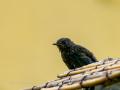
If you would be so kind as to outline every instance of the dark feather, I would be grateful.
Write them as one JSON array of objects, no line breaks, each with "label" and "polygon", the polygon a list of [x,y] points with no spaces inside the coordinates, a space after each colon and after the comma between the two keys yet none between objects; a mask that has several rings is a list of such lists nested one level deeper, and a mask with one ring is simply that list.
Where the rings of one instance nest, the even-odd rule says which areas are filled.
[{"label": "dark feather", "polygon": [[82,46],[78,45],[76,45],[74,46],[76,51],[78,51],[79,54],[79,52],[83,53],[90,58],[92,58],[90,59],[94,62],[97,62],[97,60],[93,53],[91,52],[87,49]]},{"label": "dark feather", "polygon": [[[85,65],[87,65],[94,62],[97,62],[97,60],[93,54],[92,52],[91,52],[87,49],[79,45],[74,44],[69,38],[62,38],[58,40],[57,43],[52,44],[54,45],[58,45],[56,46],[60,49],[58,50],[61,51],[61,55],[64,62],[69,69],[73,69],[81,67]],[[87,87],[86,90],[94,90],[94,86],[90,87]]]},{"label": "dark feather", "polygon": [[94,62],[97,62],[97,60],[93,54],[92,52],[91,52],[87,49],[82,46],[74,44],[70,39],[66,38],[62,38],[58,40],[54,45],[58,45],[56,46],[60,49],[58,50],[61,51],[61,55],[64,62],[67,66],[69,69],[73,69],[84,66],[85,65],[87,65]]}]

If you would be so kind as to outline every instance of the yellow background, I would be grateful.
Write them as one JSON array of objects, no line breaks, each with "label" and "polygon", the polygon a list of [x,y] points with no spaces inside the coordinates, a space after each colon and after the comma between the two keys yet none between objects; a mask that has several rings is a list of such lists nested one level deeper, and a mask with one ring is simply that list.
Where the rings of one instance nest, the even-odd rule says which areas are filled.
[{"label": "yellow background", "polygon": [[[0,90],[16,90],[29,87],[41,85],[45,83],[50,80],[56,79],[57,74],[61,73],[64,71],[68,70],[68,69],[63,62],[60,54],[57,48],[51,44],[54,43],[60,38],[65,37],[69,38],[77,44],[81,45],[85,47],[95,54],[95,55],[99,61],[108,57],[119,58],[120,56],[120,0],[0,0]],[[30,83],[24,83],[28,81]]]}]

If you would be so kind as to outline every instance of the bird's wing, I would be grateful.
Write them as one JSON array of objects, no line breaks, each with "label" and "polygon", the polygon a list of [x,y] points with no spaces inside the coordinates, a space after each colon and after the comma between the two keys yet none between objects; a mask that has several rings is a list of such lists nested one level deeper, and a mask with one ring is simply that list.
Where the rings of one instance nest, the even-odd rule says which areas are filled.
[{"label": "bird's wing", "polygon": [[78,50],[76,51],[78,51],[85,54],[87,56],[91,58],[93,62],[97,62],[97,60],[93,53],[91,52],[87,49],[81,46],[77,45],[75,47],[77,48],[74,48]]}]

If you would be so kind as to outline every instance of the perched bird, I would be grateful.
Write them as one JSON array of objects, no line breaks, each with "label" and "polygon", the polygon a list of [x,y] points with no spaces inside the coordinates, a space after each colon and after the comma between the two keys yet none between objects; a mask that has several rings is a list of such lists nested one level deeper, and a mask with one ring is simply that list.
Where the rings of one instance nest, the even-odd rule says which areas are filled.
[{"label": "perched bird", "polygon": [[[87,65],[94,62],[97,62],[97,60],[93,54],[92,52],[91,52],[87,49],[82,46],[78,45],[77,45],[74,43],[68,38],[62,38],[60,39],[55,43],[52,45],[58,45],[56,46],[60,49],[59,50],[61,53],[62,58],[64,62],[67,66],[69,69],[73,69],[81,67],[85,65]],[[92,87],[88,87],[84,90],[94,90],[95,87],[93,86]]]},{"label": "perched bird", "polygon": [[[55,45],[59,48],[59,50],[61,53],[62,58],[64,62],[67,66],[69,69],[73,69],[84,66],[85,65],[87,65],[94,62],[97,62],[97,60],[93,54],[93,53],[89,51],[89,50],[82,46],[78,45],[77,45],[74,43],[68,38],[63,38],[59,39],[56,43],[52,44]],[[87,90],[120,90],[120,83],[115,83],[117,84],[113,84],[112,86],[99,85],[94,87],[95,86],[88,87],[84,89]]]},{"label": "perched bird", "polygon": [[87,49],[82,46],[78,45],[77,45],[74,43],[68,38],[63,38],[59,39],[56,43],[52,44],[55,45],[59,48],[59,50],[61,53],[62,58],[64,62],[67,66],[69,69],[73,69],[84,66],[85,65],[87,65],[94,62],[97,62],[97,60],[93,54],[92,52],[91,52]]}]

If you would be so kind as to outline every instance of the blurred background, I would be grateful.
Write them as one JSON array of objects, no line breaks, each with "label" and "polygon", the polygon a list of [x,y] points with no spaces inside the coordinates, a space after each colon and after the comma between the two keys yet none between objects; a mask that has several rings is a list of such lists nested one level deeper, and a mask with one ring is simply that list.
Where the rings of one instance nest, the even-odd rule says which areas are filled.
[{"label": "blurred background", "polygon": [[17,90],[34,86],[42,85],[48,81],[56,79],[58,74],[62,73],[68,69],[62,61],[61,56],[57,47],[52,45],[54,43],[60,38],[65,37],[69,38],[77,44],[85,47],[95,54],[98,60],[102,60],[108,57],[115,58],[120,58],[120,0],[1,0],[0,3],[0,81],[1,79],[0,86],[0,90]]}]

